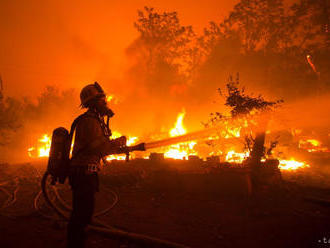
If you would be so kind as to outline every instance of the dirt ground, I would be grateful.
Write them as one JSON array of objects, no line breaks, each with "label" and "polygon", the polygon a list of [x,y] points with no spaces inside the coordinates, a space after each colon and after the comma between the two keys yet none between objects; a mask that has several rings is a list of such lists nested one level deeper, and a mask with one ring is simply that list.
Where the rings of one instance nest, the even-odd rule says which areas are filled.
[{"label": "dirt ground", "polygon": [[[101,190],[97,195],[96,213],[113,203],[113,198],[109,192],[111,188],[119,197],[118,203],[107,213],[97,219],[107,224],[125,231],[138,233],[182,244],[191,247],[326,247],[330,247],[330,205],[327,200],[330,195],[330,188],[310,186],[298,182],[286,181],[275,187],[261,187],[255,195],[248,194],[246,176],[239,173],[217,173],[173,170],[165,167],[150,168],[141,164],[118,167],[114,166],[100,174]],[[34,208],[34,200],[40,189],[40,177],[45,167],[44,161],[35,164],[19,165],[0,165],[0,187],[8,192],[16,191],[16,201],[7,207],[4,206],[9,197],[2,189],[0,193],[0,247],[5,248],[34,247],[65,248],[66,223],[54,215],[51,210],[46,208],[42,199],[38,201],[40,212]],[[89,232],[87,247],[149,247],[122,239],[111,239],[95,232]],[[64,198],[69,198],[69,189],[64,187],[61,193]],[[44,217],[45,213],[52,215],[51,219]]]}]

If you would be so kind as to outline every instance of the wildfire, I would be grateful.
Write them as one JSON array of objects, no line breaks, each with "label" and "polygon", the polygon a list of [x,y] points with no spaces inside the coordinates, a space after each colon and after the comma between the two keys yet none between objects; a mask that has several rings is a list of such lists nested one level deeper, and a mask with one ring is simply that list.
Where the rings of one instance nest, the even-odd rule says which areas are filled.
[{"label": "wildfire", "polygon": [[249,152],[239,153],[238,153],[233,150],[232,150],[228,152],[225,158],[227,162],[230,162],[241,163],[249,156]]},{"label": "wildfire", "polygon": [[[48,157],[49,155],[51,144],[51,138],[48,134],[44,134],[39,140],[38,138],[38,144],[34,147],[32,147],[28,148],[28,153],[29,157],[33,158],[40,157]],[[107,160],[111,160],[115,159],[120,160],[125,160],[126,157],[123,155],[111,155],[106,157]],[[128,146],[133,144],[137,142],[138,138],[136,137],[128,137],[127,142]],[[121,136],[123,136],[118,132],[114,131],[112,137],[113,138],[117,138]],[[71,147],[73,147],[73,143],[72,142]]]},{"label": "wildfire", "polygon": [[227,129],[226,130],[222,132],[222,136],[227,139],[230,138],[234,137],[236,138],[240,137],[240,135],[241,127],[227,127]]},{"label": "wildfire", "polygon": [[[191,141],[193,142],[178,143],[180,144],[173,145],[164,153],[164,157],[167,158],[181,159],[186,158],[190,155],[195,155],[196,153],[192,151],[196,143],[197,142]],[[170,130],[169,133],[170,137],[173,137],[181,135],[188,133],[187,132],[183,124],[183,120],[185,115],[185,111],[183,110],[182,112],[178,114],[176,122],[175,127]]]},{"label": "wildfire", "polygon": [[304,162],[301,162],[297,161],[292,158],[291,160],[280,160],[279,168],[282,170],[290,170],[290,171],[304,168],[308,168],[311,166]]},{"label": "wildfire", "polygon": [[28,153],[29,157],[48,157],[49,155],[51,143],[51,139],[49,135],[47,134],[45,134],[41,137],[43,138],[38,139],[38,143],[37,147],[32,147],[28,148]]},{"label": "wildfire", "polygon": [[304,149],[308,151],[309,152],[329,152],[329,149],[327,147],[323,147],[321,142],[315,139],[302,139],[300,140],[299,141],[299,147],[300,149]]}]

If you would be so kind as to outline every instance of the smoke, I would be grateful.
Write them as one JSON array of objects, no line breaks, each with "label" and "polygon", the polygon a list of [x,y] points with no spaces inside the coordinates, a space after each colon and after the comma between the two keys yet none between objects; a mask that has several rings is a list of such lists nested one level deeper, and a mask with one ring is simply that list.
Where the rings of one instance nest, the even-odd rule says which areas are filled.
[{"label": "smoke", "polygon": [[[226,26],[229,30],[223,30],[221,24],[229,24],[221,20],[208,26],[203,34],[197,34],[191,26],[180,22],[181,13],[154,11],[150,26],[139,26],[139,19],[149,20],[149,15],[139,16],[135,18],[140,29],[136,29],[135,39],[125,40],[126,48],[126,61],[124,73],[111,66],[114,60],[124,61],[123,55],[118,52],[110,53],[107,47],[113,46],[112,37],[120,36],[104,27],[101,30],[104,36],[96,38],[93,24],[88,26],[89,33],[84,35],[74,28],[76,23],[63,27],[65,35],[60,42],[70,40],[69,45],[58,61],[63,61],[58,71],[71,72],[69,79],[64,80],[60,89],[48,88],[39,96],[31,100],[20,100],[24,110],[18,119],[23,124],[20,129],[11,134],[11,145],[0,149],[5,149],[3,159],[26,159],[26,149],[45,133],[51,134],[52,130],[59,126],[69,127],[75,117],[80,114],[78,93],[84,85],[98,81],[109,95],[113,95],[119,101],[111,101],[109,105],[116,115],[111,120],[111,128],[125,135],[140,137],[141,141],[156,134],[167,134],[175,122],[177,114],[184,108],[186,112],[184,124],[189,132],[202,129],[201,122],[206,121],[211,112],[224,112],[223,100],[217,94],[217,88],[225,88],[228,77],[239,72],[241,84],[250,92],[263,95],[267,100],[284,99],[284,104],[274,115],[274,130],[281,130],[293,128],[324,128],[329,125],[328,114],[330,104],[327,99],[329,90],[329,51],[323,48],[317,43],[312,47],[298,47],[290,43],[290,36],[277,43],[286,42],[292,45],[285,48],[281,46],[276,47],[270,40],[268,46],[264,45],[266,40],[261,36],[261,45],[247,51],[245,46],[247,41],[235,27]],[[308,53],[313,57],[313,64],[319,73],[317,76],[306,59]],[[75,82],[75,91],[68,91],[69,86],[62,86],[67,82]],[[267,32],[268,38],[270,30],[257,30],[256,34]],[[98,40],[97,48],[92,41]],[[33,58],[30,52],[26,57]],[[89,24],[86,19],[83,24]],[[38,48],[33,51],[38,54]]]},{"label": "smoke", "polygon": [[[79,105],[77,93],[73,89],[60,91],[59,89],[51,86],[47,86],[41,95],[35,99],[25,98],[18,98],[8,97],[1,103],[2,119],[6,120],[9,123],[6,127],[2,121],[0,127],[0,132],[4,134],[7,138],[0,147],[1,155],[1,162],[7,161],[16,162],[21,162],[29,159],[27,151],[29,147],[34,146],[38,140],[42,135],[47,134],[50,136],[55,128],[59,126],[65,127],[69,129],[72,121],[79,113]],[[15,107],[15,111],[10,109]],[[14,106],[10,107],[9,103]],[[15,128],[7,128],[10,127],[17,127]]]},{"label": "smoke", "polygon": [[275,114],[275,117],[280,127],[287,129],[289,127],[293,128],[312,129],[321,129],[328,128],[330,134],[330,128],[329,130],[330,122],[330,118],[329,114],[330,108],[330,93],[326,92],[323,94],[303,98],[296,101],[293,101],[283,105]]}]

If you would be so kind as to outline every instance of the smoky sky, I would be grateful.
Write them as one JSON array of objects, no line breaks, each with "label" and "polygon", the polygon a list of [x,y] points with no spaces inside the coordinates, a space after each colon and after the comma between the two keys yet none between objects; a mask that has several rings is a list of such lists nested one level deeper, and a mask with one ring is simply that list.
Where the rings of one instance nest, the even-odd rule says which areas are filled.
[{"label": "smoky sky", "polygon": [[0,74],[4,82],[5,93],[9,95],[38,95],[46,85],[56,85],[62,88],[80,88],[87,83],[97,80],[110,85],[112,81],[120,81],[127,65],[125,50],[138,34],[132,25],[137,18],[137,10],[147,6],[155,7],[158,11],[177,11],[182,25],[192,25],[197,32],[201,32],[210,20],[220,21],[238,1],[232,0],[218,1],[214,0],[198,1],[166,1],[162,0],[146,1],[141,0],[135,1],[73,1],[53,0],[37,1],[1,0],[0,5],[0,14],[1,18],[0,27],[1,36],[0,43]]}]

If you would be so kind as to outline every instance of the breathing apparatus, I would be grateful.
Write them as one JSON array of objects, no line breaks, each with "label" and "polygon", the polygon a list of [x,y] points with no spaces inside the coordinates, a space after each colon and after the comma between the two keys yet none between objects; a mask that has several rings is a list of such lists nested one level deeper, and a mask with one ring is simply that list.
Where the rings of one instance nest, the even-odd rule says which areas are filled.
[{"label": "breathing apparatus", "polygon": [[[104,91],[100,85],[96,82],[94,84],[90,84],[84,87],[80,93],[81,107],[85,108],[89,108],[91,109],[99,115],[100,121],[105,116],[107,117],[105,135],[110,136],[111,136],[111,132],[109,126],[109,122],[110,118],[114,116],[114,112],[107,106],[105,99],[104,98],[104,102],[98,103],[97,102],[98,100],[106,97],[106,95]],[[103,122],[102,120],[101,123]]]}]

